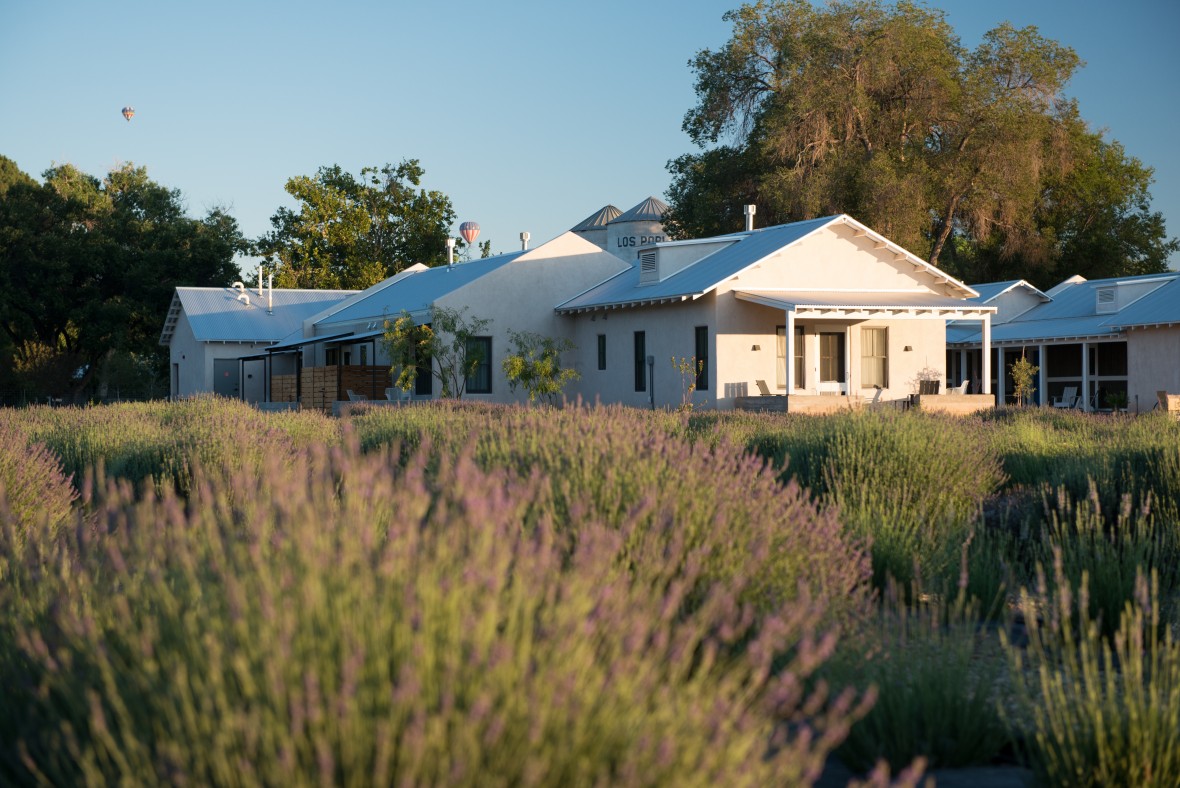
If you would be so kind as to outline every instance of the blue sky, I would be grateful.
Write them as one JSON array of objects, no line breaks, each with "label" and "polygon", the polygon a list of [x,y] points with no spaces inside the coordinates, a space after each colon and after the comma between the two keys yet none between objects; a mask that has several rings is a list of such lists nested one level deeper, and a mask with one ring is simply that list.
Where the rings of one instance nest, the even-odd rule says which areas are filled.
[{"label": "blue sky", "polygon": [[[0,151],[34,177],[55,163],[69,162],[99,177],[122,162],[145,165],[154,180],[181,190],[194,216],[215,205],[228,209],[249,237],[264,233],[276,208],[293,203],[282,188],[288,178],[334,163],[356,173],[362,167],[418,157],[427,173],[423,185],[451,196],[460,221],[477,220],[496,252],[518,248],[520,231],[529,230],[535,244],[555,236],[610,202],[625,211],[649,195],[663,196],[669,182],[666,161],[693,148],[679,126],[694,98],[688,61],[699,49],[721,47],[731,31],[720,16],[736,2],[649,0],[642,2],[352,2],[164,2],[4,0],[0,4]],[[974,48],[985,31],[1006,20],[1072,46],[1087,64],[1069,85],[1086,119],[1155,170],[1154,207],[1165,214],[1171,236],[1180,235],[1180,157],[1174,141],[1180,124],[1180,50],[1173,39],[1180,28],[1180,4],[1174,0],[1106,2],[944,0],[930,5],[946,10],[964,45]],[[118,113],[128,103],[138,112],[129,124]]]}]

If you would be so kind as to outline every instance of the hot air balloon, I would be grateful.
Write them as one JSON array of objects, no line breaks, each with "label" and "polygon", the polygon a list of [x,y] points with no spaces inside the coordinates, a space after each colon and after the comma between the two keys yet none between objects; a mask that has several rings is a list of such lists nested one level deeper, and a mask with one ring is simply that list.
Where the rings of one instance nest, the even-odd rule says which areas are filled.
[{"label": "hot air balloon", "polygon": [[131,120],[135,113],[135,109],[130,106],[126,106],[121,110],[122,114],[128,122]]},{"label": "hot air balloon", "polygon": [[461,235],[469,246],[473,244],[480,232],[480,227],[477,222],[468,221],[461,224],[459,229]]}]

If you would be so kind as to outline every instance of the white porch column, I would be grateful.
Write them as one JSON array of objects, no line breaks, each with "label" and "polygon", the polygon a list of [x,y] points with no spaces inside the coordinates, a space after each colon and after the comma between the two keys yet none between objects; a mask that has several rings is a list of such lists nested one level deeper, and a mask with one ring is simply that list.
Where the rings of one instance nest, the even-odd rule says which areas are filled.
[{"label": "white porch column", "polygon": [[794,375],[794,365],[793,361],[795,353],[794,348],[795,318],[795,311],[792,309],[785,312],[786,323],[785,332],[785,357],[784,362],[786,366],[784,378],[785,382],[785,394],[790,397],[795,386]]},{"label": "white porch column", "polygon": [[991,388],[991,313],[984,315],[982,321],[982,343],[981,376],[982,394],[988,394],[992,393]]},{"label": "white porch column", "polygon": [[1090,403],[1090,373],[1088,361],[1089,351],[1089,342],[1081,342],[1082,354],[1082,386],[1083,410],[1087,412],[1091,410]]},{"label": "white porch column", "polygon": [[1037,383],[1039,402],[1042,407],[1050,404],[1046,388],[1047,367],[1046,358],[1046,345],[1040,344],[1038,347],[1038,363],[1039,367]]}]

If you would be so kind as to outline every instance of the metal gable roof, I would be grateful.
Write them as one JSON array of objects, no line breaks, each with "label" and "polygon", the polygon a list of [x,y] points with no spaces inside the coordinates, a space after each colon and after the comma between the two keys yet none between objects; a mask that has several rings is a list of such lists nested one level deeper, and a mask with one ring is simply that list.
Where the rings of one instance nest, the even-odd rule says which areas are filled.
[{"label": "metal gable roof", "polygon": [[986,303],[1001,295],[1019,287],[1023,287],[1039,297],[1043,301],[1052,300],[1049,296],[1025,280],[1024,279],[971,285],[972,289],[976,290],[979,294],[978,298],[972,299],[982,303]]},{"label": "metal gable roof", "polygon": [[240,292],[234,288],[177,287],[160,339],[160,345],[170,345],[179,315],[184,314],[197,340],[204,342],[248,342],[252,343],[277,342],[301,327],[303,321],[352,295],[356,291],[334,290],[300,290],[276,289],[271,293],[272,309],[268,311],[266,294],[259,296],[256,290],[246,290],[251,300],[249,305],[238,299]]},{"label": "metal gable roof", "polygon": [[1107,316],[1107,324],[1116,328],[1142,327],[1175,324],[1180,323],[1180,276],[1175,276],[1172,280],[1111,316]]},{"label": "metal gable roof", "polygon": [[449,266],[440,266],[416,272],[402,278],[388,286],[374,291],[360,294],[350,303],[335,311],[326,319],[319,321],[316,325],[352,322],[399,314],[403,311],[414,313],[428,308],[438,299],[499,269],[526,253],[524,250]]},{"label": "metal gable roof", "polygon": [[661,247],[705,241],[720,242],[733,241],[726,246],[687,266],[657,283],[640,285],[640,269],[634,266],[556,307],[557,313],[565,313],[652,303],[670,302],[697,298],[712,290],[722,282],[780,250],[829,225],[840,223],[849,225],[864,234],[869,234],[905,254],[907,259],[962,290],[965,295],[976,296],[976,291],[883,239],[871,230],[844,214],[797,222],[707,239],[656,244]]},{"label": "metal gable roof", "polygon": [[657,283],[639,285],[640,271],[637,265],[558,306],[557,312],[568,312],[607,307],[632,305],[651,302],[680,300],[699,297],[723,281],[785,246],[834,221],[835,217],[817,219],[710,239],[721,241],[732,238],[733,242]]},{"label": "metal gable roof", "polygon": [[[1069,340],[1117,338],[1126,327],[1180,323],[1180,275],[1165,274],[1095,280],[1069,279],[1052,289],[1052,299],[1035,307],[1006,323],[992,327],[992,344],[1011,344]],[[1158,288],[1124,307],[1117,313],[1096,313],[1096,291],[1100,288],[1122,283],[1132,284],[1159,278],[1170,279]],[[981,332],[976,328],[968,331],[958,331],[953,335],[948,331],[947,343],[964,344],[980,344]]]}]

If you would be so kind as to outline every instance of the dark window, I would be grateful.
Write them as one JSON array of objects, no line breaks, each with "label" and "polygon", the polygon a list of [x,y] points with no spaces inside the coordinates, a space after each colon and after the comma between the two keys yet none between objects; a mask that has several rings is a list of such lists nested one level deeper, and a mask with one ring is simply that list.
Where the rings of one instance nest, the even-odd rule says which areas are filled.
[{"label": "dark window", "polygon": [[338,350],[334,348],[325,350],[325,366],[335,366],[338,362]]},{"label": "dark window", "polygon": [[492,392],[491,371],[491,359],[492,337],[471,337],[466,344],[466,356],[468,368],[472,370],[466,381],[466,392],[474,394],[488,394]]},{"label": "dark window", "polygon": [[606,370],[606,334],[597,334],[597,345],[598,361],[597,366],[598,370]]},{"label": "dark window", "polygon": [[695,338],[695,362],[697,366],[696,390],[704,391],[708,390],[708,380],[709,376],[708,363],[708,326],[699,326],[694,328]]},{"label": "dark window", "polygon": [[637,330],[634,334],[634,358],[635,392],[643,392],[647,390],[646,361],[646,351],[645,332]]},{"label": "dark window", "polygon": [[414,386],[414,394],[418,396],[425,396],[429,397],[433,395],[433,380],[431,359],[428,355],[417,360],[416,367],[416,374]]},{"label": "dark window", "polygon": [[832,381],[845,383],[844,333],[820,333],[820,382],[827,382]]}]

